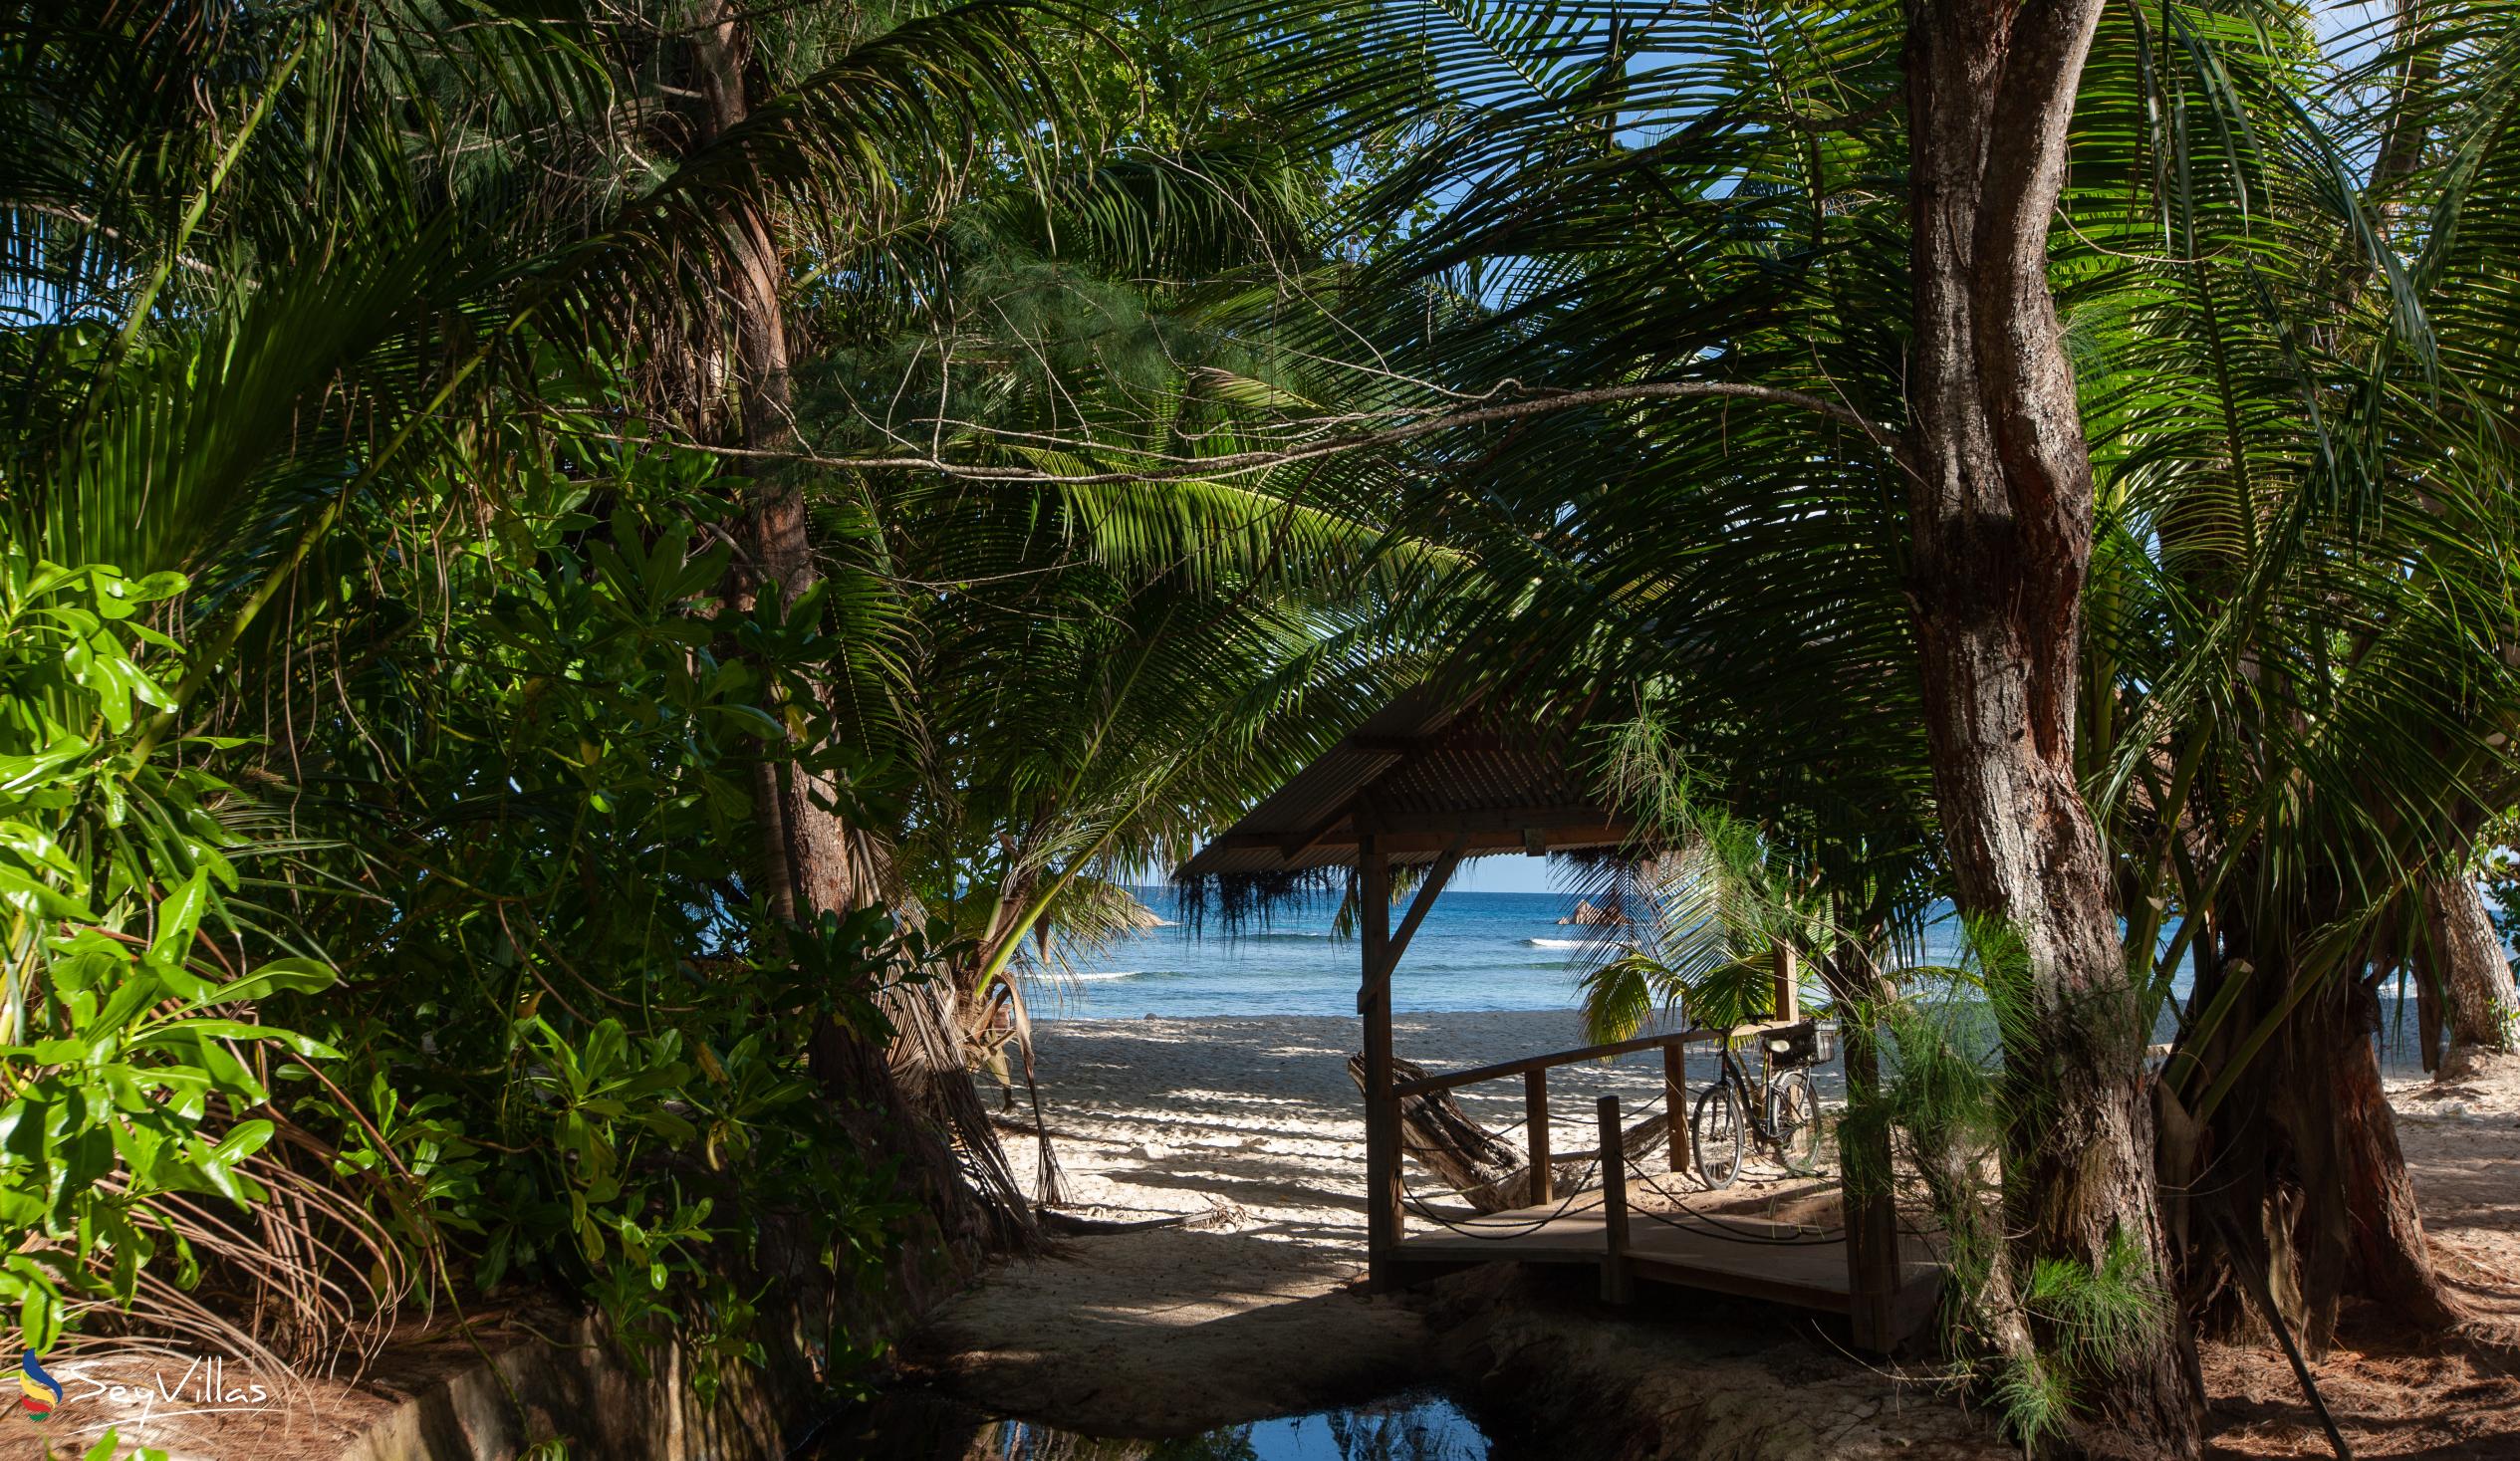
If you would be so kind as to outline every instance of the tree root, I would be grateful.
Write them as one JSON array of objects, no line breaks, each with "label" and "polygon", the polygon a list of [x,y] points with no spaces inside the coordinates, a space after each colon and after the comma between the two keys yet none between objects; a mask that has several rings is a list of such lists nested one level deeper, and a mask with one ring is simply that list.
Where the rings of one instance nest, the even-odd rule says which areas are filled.
[{"label": "tree root", "polygon": [[2480,1360],[2494,1364],[2508,1373],[2520,1374],[2520,1325],[2497,1317],[2471,1316],[2440,1332],[2446,1346],[2465,1350]]}]

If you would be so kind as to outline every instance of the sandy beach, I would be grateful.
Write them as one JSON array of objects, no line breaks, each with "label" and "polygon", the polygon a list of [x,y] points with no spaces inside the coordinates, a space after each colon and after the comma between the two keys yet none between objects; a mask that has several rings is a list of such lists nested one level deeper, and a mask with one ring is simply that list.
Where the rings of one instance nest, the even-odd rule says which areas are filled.
[{"label": "sandy beach", "polygon": [[[992,1408],[1098,1431],[1172,1433],[1377,1396],[1428,1381],[1448,1340],[1448,1318],[1418,1296],[1365,1297],[1362,1103],[1344,1066],[1361,1033],[1354,1017],[1257,1017],[1067,1022],[1045,1026],[1037,1043],[1045,1105],[1071,1211],[1116,1221],[1190,1214],[1214,1219],[1200,1227],[1078,1239],[1047,1262],[1008,1264],[940,1315],[918,1345],[927,1372]],[[1600,1361],[1648,1365],[1671,1391],[1658,1405],[1673,1415],[1718,1406],[1704,1434],[1750,1441],[1784,1423],[1821,1455],[1999,1455],[1958,1410],[1887,1380],[1878,1369],[1813,1344],[1811,1319],[1709,1300],[1707,1312],[1728,1316],[1718,1337],[1672,1330],[1653,1347]],[[1571,1011],[1407,1013],[1394,1019],[1396,1054],[1442,1071],[1488,1064],[1583,1044]],[[1552,1134],[1561,1152],[1595,1145],[1599,1095],[1620,1095],[1626,1125],[1652,1111],[1662,1093],[1661,1057],[1653,1053],[1551,1071]],[[1516,1078],[1460,1092],[1464,1108],[1495,1130],[1522,1119],[1522,1083]],[[1740,1213],[1811,1189],[1774,1168],[1748,1167],[1725,1206]],[[1562,1332],[1517,1338],[1525,1352],[1569,1341]],[[1010,1152],[1024,1169],[1033,1144],[1008,1127]],[[1691,1059],[1692,1086],[1711,1080],[1712,1060]]]},{"label": "sandy beach", "polygon": [[[1418,1303],[1363,1298],[1363,1128],[1360,1100],[1343,1064],[1360,1039],[1356,1019],[1308,1016],[1053,1022],[1037,1042],[1044,1102],[1071,1212],[1118,1220],[1196,1214],[1203,1226],[1076,1240],[1051,1261],[1006,1265],[946,1310],[920,1342],[932,1373],[999,1410],[1136,1431],[1188,1429],[1374,1395],[1422,1380],[1443,1336]],[[1982,1432],[1930,1388],[1833,1351],[1809,1321],[1732,1305],[1695,1324],[1657,1323],[1658,1374],[1690,1387],[1669,1402],[1682,1409],[1716,1395],[1745,1414],[1789,1412],[1815,1454],[1978,1455]],[[2409,1072],[2389,1081],[2437,1257],[2465,1298],[2485,1315],[2520,1314],[2520,1080],[2444,1090]],[[2317,1367],[2334,1403],[2384,1435],[2434,1456],[2489,1455],[2519,1427],[2520,1385],[2467,1373],[2467,1362],[2341,1350]],[[1448,1071],[1582,1044],[1570,1011],[1400,1014],[1394,1021],[1397,1054]],[[2205,1357],[2224,1422],[2214,1455],[2287,1455],[2302,1438],[2290,1374],[2273,1348],[2212,1344]],[[1560,1151],[1592,1145],[1595,1096],[1616,1093],[1631,1123],[1660,1096],[1660,1059],[1650,1054],[1551,1072],[1553,1129]],[[1462,1091],[1464,1108],[1496,1130],[1522,1117],[1520,1082],[1508,1080]],[[2467,1410],[2444,1412],[2428,1395],[2449,1381],[2481,1386]],[[1791,1185],[1745,1174],[1744,1202]],[[1034,1149],[1009,1126],[1009,1148],[1023,1169]],[[1819,1073],[1825,1101],[1840,1088],[1834,1065]],[[1690,1061],[1692,1087],[1710,1079],[1710,1061]],[[2497,1426],[2479,1451],[2469,1427]],[[2368,1454],[2415,1454],[2388,1444]]]},{"label": "sandy beach", "polygon": [[[1197,1212],[1225,1203],[1243,1211],[1238,1233],[1297,1245],[1324,1245],[1361,1267],[1364,1132],[1361,1099],[1344,1064],[1362,1041],[1356,1018],[1298,1016],[1063,1022],[1042,1026],[1037,1046],[1044,1100],[1069,1203],[1100,1217],[1127,1218]],[[1486,1011],[1395,1015],[1394,1052],[1439,1071],[1481,1066],[1585,1043],[1572,1011]],[[1599,1096],[1616,1094],[1630,1125],[1658,1106],[1663,1085],[1660,1056],[1651,1052],[1550,1072],[1552,1132],[1558,1151],[1594,1146]],[[1501,1131],[1524,1118],[1519,1079],[1468,1087],[1458,1093],[1464,1110]],[[1712,1081],[1712,1058],[1691,1055],[1692,1086]],[[1835,1068],[1821,1072],[1823,1092],[1835,1092]]]}]

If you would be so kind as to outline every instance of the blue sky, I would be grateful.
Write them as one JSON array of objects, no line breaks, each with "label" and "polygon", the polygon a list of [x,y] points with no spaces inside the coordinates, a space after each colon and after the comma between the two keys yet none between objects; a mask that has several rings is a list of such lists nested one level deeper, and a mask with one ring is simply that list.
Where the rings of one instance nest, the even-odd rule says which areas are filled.
[{"label": "blue sky", "polygon": [[1503,892],[1558,892],[1553,863],[1548,859],[1523,855],[1502,854],[1465,859],[1448,886],[1448,890]]}]

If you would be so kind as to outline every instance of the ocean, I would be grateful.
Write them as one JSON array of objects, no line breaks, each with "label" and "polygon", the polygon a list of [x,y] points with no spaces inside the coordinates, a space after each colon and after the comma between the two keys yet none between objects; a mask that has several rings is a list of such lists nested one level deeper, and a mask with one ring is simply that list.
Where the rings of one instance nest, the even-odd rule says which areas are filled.
[{"label": "ocean", "polygon": [[[1169,888],[1140,888],[1137,894],[1158,915],[1176,924],[1135,934],[1079,965],[1071,977],[1038,980],[1027,992],[1035,1019],[1355,1014],[1361,956],[1358,939],[1333,935],[1334,898],[1282,908],[1268,923],[1229,933],[1212,922],[1192,936]],[[1447,891],[1439,897],[1407,948],[1393,979],[1394,1009],[1401,1011],[1564,1010],[1576,1003],[1574,957],[1594,930],[1557,924],[1575,905],[1573,896],[1551,892]]]},{"label": "ocean", "polygon": [[[1357,939],[1334,935],[1335,898],[1282,907],[1269,922],[1231,933],[1211,922],[1193,936],[1168,886],[1135,890],[1149,908],[1173,924],[1129,936],[1062,976],[1033,981],[1025,991],[1034,1019],[1055,1021],[1229,1016],[1354,1016],[1362,953]],[[1559,924],[1574,908],[1574,894],[1461,890],[1442,893],[1408,946],[1393,978],[1395,1012],[1565,1010],[1577,1004],[1577,976],[1592,929]],[[2384,992],[2383,1060],[2393,1070],[2412,1062],[2412,987],[2394,980]],[[1948,920],[1929,928],[1922,963],[1953,959],[1957,926]],[[2154,1039],[2167,1042],[2175,1032],[2175,1015],[2165,1008]],[[2183,1000],[2190,983],[2184,971],[2174,980],[2173,994]]]}]

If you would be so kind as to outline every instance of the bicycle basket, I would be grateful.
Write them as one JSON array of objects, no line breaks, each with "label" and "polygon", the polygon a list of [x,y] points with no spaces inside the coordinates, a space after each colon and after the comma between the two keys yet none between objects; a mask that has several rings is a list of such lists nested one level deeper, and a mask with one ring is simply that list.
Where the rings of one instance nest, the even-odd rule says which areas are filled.
[{"label": "bicycle basket", "polygon": [[1834,1057],[1836,1030],[1834,1025],[1824,1027],[1817,1021],[1807,1020],[1798,1024],[1771,1031],[1761,1038],[1771,1069],[1790,1070],[1818,1064]]}]

